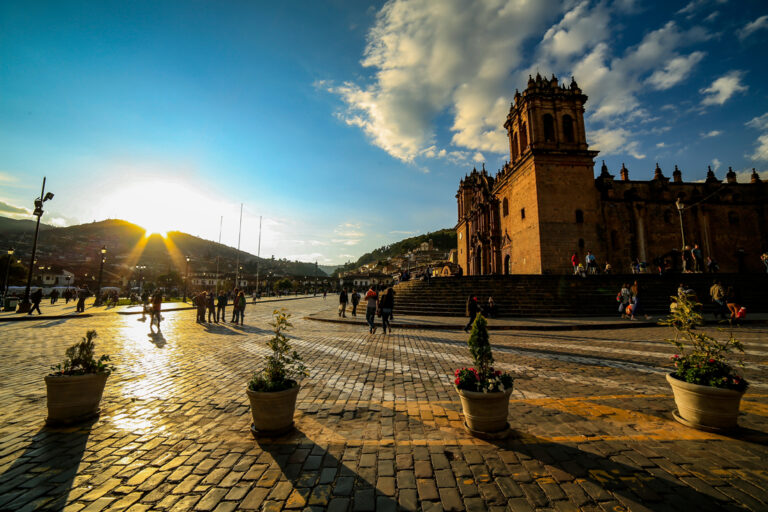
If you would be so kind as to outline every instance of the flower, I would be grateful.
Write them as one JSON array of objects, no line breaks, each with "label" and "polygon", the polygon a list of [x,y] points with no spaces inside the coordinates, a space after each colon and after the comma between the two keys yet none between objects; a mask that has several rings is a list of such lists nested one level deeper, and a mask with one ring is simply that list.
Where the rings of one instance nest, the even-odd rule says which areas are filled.
[{"label": "flower", "polygon": [[709,363],[715,363],[715,359],[711,358],[709,359]]}]

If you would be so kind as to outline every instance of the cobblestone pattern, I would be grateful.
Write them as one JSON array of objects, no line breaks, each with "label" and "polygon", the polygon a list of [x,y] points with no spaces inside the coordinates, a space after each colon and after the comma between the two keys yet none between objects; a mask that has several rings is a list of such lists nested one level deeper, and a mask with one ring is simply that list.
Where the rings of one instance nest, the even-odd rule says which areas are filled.
[{"label": "cobblestone pattern", "polygon": [[[731,437],[699,432],[679,425],[670,418],[674,405],[664,375],[672,347],[663,343],[664,330],[658,328],[564,333],[528,332],[492,333],[497,366],[519,373],[508,417],[515,433],[506,441],[492,443],[469,437],[463,429],[460,404],[451,383],[453,368],[470,364],[464,332],[406,331],[369,336],[366,328],[295,320],[294,344],[313,371],[300,390],[295,434],[277,439],[252,439],[245,383],[264,355],[272,304],[248,307],[245,326],[195,324],[193,311],[167,313],[162,336],[147,336],[148,325],[131,316],[114,315],[82,319],[0,324],[2,379],[0,396],[0,510],[51,509],[73,511],[124,510],[357,510],[768,510],[768,395],[766,330],[753,328],[736,330],[747,347],[745,375],[753,383],[742,405],[741,432]],[[88,328],[98,329],[97,351],[111,353],[118,369],[108,381],[101,418],[91,426],[66,429],[44,428],[45,394],[43,375]],[[296,318],[334,305],[320,298],[286,303]]]}]

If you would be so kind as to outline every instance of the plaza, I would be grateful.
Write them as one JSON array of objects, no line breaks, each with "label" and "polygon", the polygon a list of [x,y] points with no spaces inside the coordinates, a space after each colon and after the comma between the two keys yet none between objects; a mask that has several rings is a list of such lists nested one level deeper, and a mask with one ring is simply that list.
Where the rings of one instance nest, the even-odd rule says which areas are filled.
[{"label": "plaza", "polygon": [[[103,312],[88,318],[50,318],[23,322],[1,321],[3,379],[0,394],[0,509],[7,510],[309,510],[765,510],[768,506],[768,378],[768,326],[757,324],[734,329],[746,347],[744,375],[752,383],[742,402],[739,431],[727,436],[692,430],[673,421],[674,402],[664,378],[674,347],[662,341],[670,332],[660,327],[566,331],[493,331],[491,337],[497,367],[518,374],[508,414],[513,435],[502,441],[484,441],[467,435],[452,378],[454,368],[471,365],[464,332],[450,329],[396,328],[391,335],[370,335],[362,325],[313,321],[309,315],[324,315],[336,305],[333,296],[248,304],[244,326],[194,323],[194,310],[166,311],[161,335],[149,336],[148,324],[138,316]],[[268,324],[274,307],[285,307],[293,315],[292,344],[303,356],[312,374],[301,383],[294,433],[280,438],[252,438],[246,383],[267,351],[264,341],[272,334]],[[117,368],[107,382],[100,418],[92,424],[63,429],[45,428],[46,404],[43,376],[88,329],[98,330],[96,352],[109,354]]]}]

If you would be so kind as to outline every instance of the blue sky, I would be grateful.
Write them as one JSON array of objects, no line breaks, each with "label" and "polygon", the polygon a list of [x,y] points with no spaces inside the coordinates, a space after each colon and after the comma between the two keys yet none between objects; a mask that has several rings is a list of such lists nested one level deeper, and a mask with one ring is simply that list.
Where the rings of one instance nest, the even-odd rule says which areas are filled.
[{"label": "blue sky", "polygon": [[590,99],[586,106],[588,139],[614,173],[625,162],[633,179],[650,179],[657,161],[668,176],[676,163],[687,180],[702,180],[709,164],[722,179],[729,166],[741,174],[768,169],[768,71],[760,63],[768,62],[768,4],[759,1],[611,2],[402,0],[386,2],[4,2],[0,4],[0,214],[24,217],[45,175],[55,196],[43,220],[64,225],[118,216],[156,230],[180,229],[215,241],[223,215],[222,242],[236,246],[239,205],[244,203],[243,248],[256,253],[259,215],[263,217],[262,255],[338,264],[406,236],[455,225],[455,194],[460,177],[483,162],[494,172],[508,157],[502,125],[515,89],[524,87],[529,73],[575,77]]}]

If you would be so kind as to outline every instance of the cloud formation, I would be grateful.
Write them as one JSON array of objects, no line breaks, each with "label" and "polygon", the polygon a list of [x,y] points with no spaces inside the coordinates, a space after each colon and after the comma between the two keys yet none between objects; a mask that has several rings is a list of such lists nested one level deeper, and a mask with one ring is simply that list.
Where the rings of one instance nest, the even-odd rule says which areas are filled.
[{"label": "cloud formation", "polygon": [[744,27],[739,33],[739,39],[743,40],[750,36],[750,35],[758,30],[768,28],[768,15],[764,15],[751,22],[744,26]]},{"label": "cloud formation", "polygon": [[760,116],[754,118],[747,122],[746,126],[759,130],[763,132],[757,139],[754,152],[746,157],[756,161],[768,161],[768,112]]},{"label": "cloud formation", "polygon": [[722,134],[722,131],[718,130],[712,130],[708,132],[703,132],[699,135],[703,138],[709,138],[718,136]]},{"label": "cloud formation", "polygon": [[740,83],[744,75],[744,71],[733,70],[715,80],[709,87],[701,89],[700,92],[705,97],[701,100],[702,105],[722,105],[735,94],[745,92],[749,87]]},{"label": "cloud formation", "polygon": [[29,215],[31,212],[27,208],[14,206],[6,202],[0,201],[0,213],[16,214],[25,215]]}]

